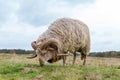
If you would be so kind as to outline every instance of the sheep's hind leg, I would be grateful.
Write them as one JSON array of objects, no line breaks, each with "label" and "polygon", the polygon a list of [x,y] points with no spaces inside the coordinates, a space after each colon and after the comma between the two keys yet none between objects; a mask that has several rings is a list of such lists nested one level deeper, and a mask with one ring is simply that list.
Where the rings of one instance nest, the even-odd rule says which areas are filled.
[{"label": "sheep's hind leg", "polygon": [[86,63],[86,55],[85,54],[81,54],[81,60],[85,60],[83,61],[83,65],[87,64]]}]

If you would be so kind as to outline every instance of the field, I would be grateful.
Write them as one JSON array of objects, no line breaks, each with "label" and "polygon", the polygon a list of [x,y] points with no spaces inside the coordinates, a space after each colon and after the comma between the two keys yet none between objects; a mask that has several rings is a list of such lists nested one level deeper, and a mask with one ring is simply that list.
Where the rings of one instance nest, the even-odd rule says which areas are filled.
[{"label": "field", "polygon": [[91,57],[87,57],[87,62],[85,66],[82,65],[82,61],[80,60],[80,56],[77,56],[77,58],[76,62],[74,66],[70,65],[72,64],[72,56],[69,56],[67,59],[67,64],[66,66],[62,66],[62,60],[57,62],[53,64],[47,64],[46,66],[42,67],[40,67],[38,62],[37,58],[33,59],[27,59],[25,58],[29,55],[5,54],[0,54],[0,80],[120,80],[120,58],[103,58]]}]

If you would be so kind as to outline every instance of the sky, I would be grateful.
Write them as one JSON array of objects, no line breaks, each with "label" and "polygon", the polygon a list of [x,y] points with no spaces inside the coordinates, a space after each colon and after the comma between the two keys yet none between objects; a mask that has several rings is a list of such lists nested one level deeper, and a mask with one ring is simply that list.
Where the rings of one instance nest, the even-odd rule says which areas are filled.
[{"label": "sky", "polygon": [[120,51],[120,35],[119,37],[120,31],[120,0],[0,0],[0,49],[21,49],[32,50],[31,43],[31,42],[35,40],[45,31],[46,31],[50,24],[54,21],[59,18],[64,18],[64,17],[76,19],[80,20],[87,24],[90,30],[91,40],[91,52],[96,52],[101,51],[99,52],[108,51]]}]

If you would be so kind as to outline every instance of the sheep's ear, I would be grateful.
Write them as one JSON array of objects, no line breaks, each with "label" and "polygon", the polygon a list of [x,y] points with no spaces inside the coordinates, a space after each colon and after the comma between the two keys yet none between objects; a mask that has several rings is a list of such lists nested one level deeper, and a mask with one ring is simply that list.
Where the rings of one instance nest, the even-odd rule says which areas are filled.
[{"label": "sheep's ear", "polygon": [[36,41],[33,41],[31,44],[32,48],[35,50],[36,50],[38,46],[37,47]]},{"label": "sheep's ear", "polygon": [[50,49],[53,50],[55,50],[58,54],[60,50],[60,46],[59,41],[53,38],[52,38],[48,40],[43,43],[40,47],[42,49],[47,49],[47,47],[50,51]]}]

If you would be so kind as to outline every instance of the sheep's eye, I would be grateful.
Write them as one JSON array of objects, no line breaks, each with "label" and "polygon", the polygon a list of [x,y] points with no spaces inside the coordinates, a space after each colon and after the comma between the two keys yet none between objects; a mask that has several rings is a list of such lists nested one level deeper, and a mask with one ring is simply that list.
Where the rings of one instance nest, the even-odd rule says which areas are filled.
[{"label": "sheep's eye", "polygon": [[43,56],[46,54],[44,53],[40,54]]}]

